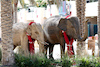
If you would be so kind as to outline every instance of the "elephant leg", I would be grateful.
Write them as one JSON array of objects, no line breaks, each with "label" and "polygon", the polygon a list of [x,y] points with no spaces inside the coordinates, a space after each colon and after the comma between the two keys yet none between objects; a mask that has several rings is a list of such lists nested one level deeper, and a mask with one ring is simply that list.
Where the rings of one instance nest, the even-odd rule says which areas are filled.
[{"label": "elephant leg", "polygon": [[61,45],[60,44],[61,50],[61,59],[65,53],[65,44]]},{"label": "elephant leg", "polygon": [[62,42],[60,42],[61,54],[61,59],[65,53],[65,47],[64,38],[62,36],[60,41]]},{"label": "elephant leg", "polygon": [[47,58],[47,50],[49,46],[48,45],[44,45],[44,51],[45,49],[44,53]]},{"label": "elephant leg", "polygon": [[54,45],[50,44],[49,47],[49,58],[52,59],[53,59],[53,49]]},{"label": "elephant leg", "polygon": [[21,40],[21,46],[23,51],[26,57],[27,56],[29,55],[28,43],[28,39],[26,35],[22,35]]}]

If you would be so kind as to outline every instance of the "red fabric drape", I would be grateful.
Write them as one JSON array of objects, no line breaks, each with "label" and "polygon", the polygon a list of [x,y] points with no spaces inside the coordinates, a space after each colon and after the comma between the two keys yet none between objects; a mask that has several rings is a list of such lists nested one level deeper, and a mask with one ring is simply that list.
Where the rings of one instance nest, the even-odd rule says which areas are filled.
[{"label": "red fabric drape", "polygon": [[[65,31],[62,31],[64,36],[64,38],[67,44],[67,51],[68,55],[74,55],[73,46],[72,44],[74,39],[73,38],[69,41],[68,37],[67,36]],[[70,15],[69,15],[65,17],[66,19],[71,16],[71,13],[70,11]]]},{"label": "red fabric drape", "polygon": [[65,31],[63,31],[64,38],[67,44],[67,49],[68,55],[74,55],[73,49],[73,45],[72,44],[74,39],[73,38],[69,41],[68,37],[67,36]]},{"label": "red fabric drape", "polygon": [[[35,53],[34,46],[34,42],[35,40],[34,39],[32,40],[31,36],[27,33],[28,38],[29,42],[29,49],[31,54],[34,54]],[[34,22],[30,22],[29,25],[31,25],[32,23],[36,23]]]}]

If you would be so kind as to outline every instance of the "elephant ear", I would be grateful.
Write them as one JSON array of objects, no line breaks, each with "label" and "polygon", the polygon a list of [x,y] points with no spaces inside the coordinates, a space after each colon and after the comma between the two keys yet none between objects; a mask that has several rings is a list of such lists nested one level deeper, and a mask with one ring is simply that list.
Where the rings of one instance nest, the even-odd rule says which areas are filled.
[{"label": "elephant ear", "polygon": [[79,26],[79,21],[78,17],[72,17],[70,18],[67,19],[74,25],[72,26]]},{"label": "elephant ear", "polygon": [[36,23],[32,23],[30,26],[29,24],[26,30],[26,31],[28,34],[32,34],[32,29],[36,29],[36,25],[37,27]]},{"label": "elephant ear", "polygon": [[61,18],[57,27],[64,31],[68,30],[67,29],[67,26],[66,28],[67,24],[67,19],[65,19]]}]

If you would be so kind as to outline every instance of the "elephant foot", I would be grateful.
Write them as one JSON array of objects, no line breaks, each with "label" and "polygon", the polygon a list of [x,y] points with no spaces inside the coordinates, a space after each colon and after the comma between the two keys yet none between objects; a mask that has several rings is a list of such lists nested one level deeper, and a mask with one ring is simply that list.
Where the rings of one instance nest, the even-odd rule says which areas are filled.
[{"label": "elephant foot", "polygon": [[54,59],[52,55],[49,55],[49,59],[54,60]]},{"label": "elephant foot", "polygon": [[24,55],[27,57],[32,54],[28,53],[30,52],[24,51]]},{"label": "elephant foot", "polygon": [[50,60],[53,61],[54,61],[54,58],[53,57],[49,57]]}]

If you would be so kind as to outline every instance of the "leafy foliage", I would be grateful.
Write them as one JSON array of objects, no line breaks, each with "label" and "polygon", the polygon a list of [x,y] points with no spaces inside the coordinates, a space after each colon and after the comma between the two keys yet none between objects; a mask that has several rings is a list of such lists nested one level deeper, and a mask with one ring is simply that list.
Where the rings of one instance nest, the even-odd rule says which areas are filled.
[{"label": "leafy foliage", "polygon": [[36,1],[37,7],[47,7],[47,3],[45,1],[41,0],[38,0]]},{"label": "leafy foliage", "polygon": [[71,67],[72,65],[72,63],[70,59],[66,58],[65,58],[58,60],[54,60],[46,58],[44,55],[39,55],[39,54],[27,57],[26,57],[22,55],[15,54],[15,65],[19,67],[54,67],[58,66],[67,67]]},{"label": "leafy foliage", "polygon": [[24,56],[15,54],[15,62],[16,66],[21,67],[52,67],[51,63],[50,65],[51,61],[50,60],[44,57],[34,56],[36,55],[27,57]]},{"label": "leafy foliage", "polygon": [[72,66],[72,62],[70,60],[64,59],[63,59],[61,63],[62,63],[62,67],[71,67]]},{"label": "leafy foliage", "polygon": [[[43,55],[36,54],[36,55],[26,57],[22,55],[16,54],[15,55],[15,62],[14,67],[53,67],[60,66],[65,67],[69,67],[73,66],[73,65],[75,61],[75,66],[78,67],[100,67],[100,58],[93,57],[91,58],[74,58],[74,59],[66,57],[63,58],[58,60],[52,60],[47,58]],[[1,50],[0,52],[0,61],[2,56],[1,54]]]},{"label": "leafy foliage", "polygon": [[77,63],[78,67],[100,67],[100,63],[98,62],[96,58],[81,58],[80,61],[79,59]]}]

